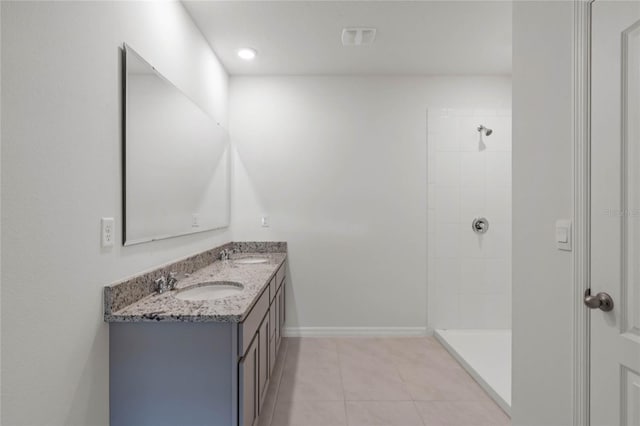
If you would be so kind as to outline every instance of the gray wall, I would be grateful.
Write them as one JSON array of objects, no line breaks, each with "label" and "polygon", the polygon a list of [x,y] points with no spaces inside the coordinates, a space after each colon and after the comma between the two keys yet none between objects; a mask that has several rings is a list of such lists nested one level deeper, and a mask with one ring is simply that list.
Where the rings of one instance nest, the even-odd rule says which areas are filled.
[{"label": "gray wall", "polygon": [[571,1],[544,2],[514,2],[513,11],[513,296],[513,404],[512,413],[514,426],[569,425],[571,421],[572,327],[572,290],[570,253],[557,251],[554,240],[555,221],[560,218],[570,218],[572,213],[572,189],[571,185],[572,161],[572,120],[572,31],[573,10]]},{"label": "gray wall", "polygon": [[[425,76],[387,76],[381,77],[341,76],[235,77],[231,78],[230,128],[236,155],[234,164],[233,239],[243,240],[249,238],[284,240],[289,242],[291,282],[296,283],[287,293],[287,329],[289,333],[341,332],[404,333],[424,330],[427,323],[427,108],[447,107],[473,110],[511,108],[511,80],[509,76],[467,76],[447,77]],[[271,227],[260,227],[260,215],[270,214]]]},{"label": "gray wall", "polygon": [[[199,104],[226,125],[227,121],[227,74],[179,2],[110,2],[1,2],[2,11],[2,181],[2,245],[12,249],[2,251],[2,425],[64,425],[99,426],[108,425],[108,326],[102,322],[102,287],[108,283],[231,240],[228,231],[211,232],[125,248],[121,247],[121,111],[120,46],[126,41]],[[100,219],[103,215],[116,217],[116,246],[106,250],[100,248]]]}]

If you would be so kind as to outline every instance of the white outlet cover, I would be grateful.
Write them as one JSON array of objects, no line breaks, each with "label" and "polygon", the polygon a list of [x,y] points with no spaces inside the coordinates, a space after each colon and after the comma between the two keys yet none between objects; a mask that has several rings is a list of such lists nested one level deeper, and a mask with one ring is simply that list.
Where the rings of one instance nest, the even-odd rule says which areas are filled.
[{"label": "white outlet cover", "polygon": [[101,218],[101,246],[104,248],[111,247],[114,245],[115,235],[115,229],[114,218],[106,217]]},{"label": "white outlet cover", "polygon": [[267,215],[263,215],[261,219],[261,226],[264,227],[269,227],[269,216]]}]

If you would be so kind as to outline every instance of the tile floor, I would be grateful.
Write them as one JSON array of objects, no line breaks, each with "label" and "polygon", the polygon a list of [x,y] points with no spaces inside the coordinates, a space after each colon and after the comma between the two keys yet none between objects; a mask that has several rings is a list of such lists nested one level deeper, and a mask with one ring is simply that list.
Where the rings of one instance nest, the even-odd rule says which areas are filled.
[{"label": "tile floor", "polygon": [[496,426],[510,425],[510,419],[502,411],[434,338],[285,338],[259,421],[260,426]]}]

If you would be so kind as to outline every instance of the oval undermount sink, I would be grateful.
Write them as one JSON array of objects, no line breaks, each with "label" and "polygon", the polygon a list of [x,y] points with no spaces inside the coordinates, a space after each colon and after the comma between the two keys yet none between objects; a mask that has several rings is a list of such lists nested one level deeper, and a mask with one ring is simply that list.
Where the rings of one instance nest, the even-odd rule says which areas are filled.
[{"label": "oval undermount sink", "polygon": [[191,301],[212,300],[220,299],[236,295],[243,291],[244,287],[242,284],[236,282],[224,281],[216,281],[212,282],[207,282],[188,287],[184,289],[179,289],[175,297],[181,300]]},{"label": "oval undermount sink", "polygon": [[247,257],[243,258],[233,259],[233,262],[237,264],[260,264],[267,263],[269,259],[261,257]]}]

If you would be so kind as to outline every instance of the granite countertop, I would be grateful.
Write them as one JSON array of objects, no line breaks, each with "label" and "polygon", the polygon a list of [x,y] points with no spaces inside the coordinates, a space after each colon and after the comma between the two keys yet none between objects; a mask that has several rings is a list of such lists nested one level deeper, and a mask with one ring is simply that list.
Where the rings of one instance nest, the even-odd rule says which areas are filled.
[{"label": "granite countertop", "polygon": [[[269,283],[273,276],[286,259],[286,253],[243,252],[232,256],[232,260],[224,261],[216,261],[180,279],[175,287],[178,291],[185,288],[209,281],[230,281],[240,283],[245,287],[239,294],[216,300],[209,300],[193,301],[181,300],[175,297],[176,291],[169,291],[162,294],[153,293],[131,304],[113,312],[104,313],[106,322],[239,322],[243,321],[263,290]],[[267,258],[269,262],[256,264],[237,264],[233,260],[244,257],[256,257]]]}]

